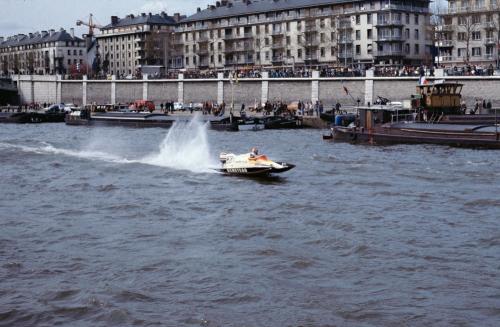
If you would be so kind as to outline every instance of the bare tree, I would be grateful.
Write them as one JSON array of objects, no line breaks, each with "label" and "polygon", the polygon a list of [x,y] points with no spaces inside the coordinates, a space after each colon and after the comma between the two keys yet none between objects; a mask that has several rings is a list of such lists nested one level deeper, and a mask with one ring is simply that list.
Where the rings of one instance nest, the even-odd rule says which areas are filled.
[{"label": "bare tree", "polygon": [[465,15],[463,16],[459,16],[459,23],[458,30],[463,34],[463,40],[466,44],[466,63],[469,63],[471,55],[470,50],[470,44],[474,33],[479,31],[479,22],[476,21],[473,15]]}]

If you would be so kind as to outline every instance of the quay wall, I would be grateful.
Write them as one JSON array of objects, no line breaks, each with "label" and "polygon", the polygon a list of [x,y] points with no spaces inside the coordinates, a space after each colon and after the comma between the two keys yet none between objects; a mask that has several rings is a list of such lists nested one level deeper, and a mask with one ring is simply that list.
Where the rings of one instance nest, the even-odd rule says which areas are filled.
[{"label": "quay wall", "polygon": [[[253,106],[256,102],[275,101],[322,101],[326,109],[330,108],[338,101],[343,105],[354,106],[359,98],[361,104],[373,103],[378,95],[396,101],[408,99],[415,93],[418,77],[401,77],[397,78],[383,77],[337,78],[320,78],[316,71],[311,78],[269,78],[265,72],[262,78],[241,79],[233,84],[221,74],[216,79],[184,79],[182,75],[176,80],[140,80],[117,80],[113,77],[109,80],[73,80],[64,80],[59,76],[17,75],[12,78],[17,84],[22,104],[36,102],[41,103],[70,102],[78,104],[87,104],[95,102],[99,104],[132,102],[139,99],[151,100],[157,104],[168,101],[193,102],[215,101],[230,104],[233,94],[236,109],[244,103],[246,107]],[[469,77],[446,77],[446,80],[464,84],[462,95],[468,107],[472,107],[477,99],[491,100],[494,107],[500,107],[500,76],[473,76]]]}]

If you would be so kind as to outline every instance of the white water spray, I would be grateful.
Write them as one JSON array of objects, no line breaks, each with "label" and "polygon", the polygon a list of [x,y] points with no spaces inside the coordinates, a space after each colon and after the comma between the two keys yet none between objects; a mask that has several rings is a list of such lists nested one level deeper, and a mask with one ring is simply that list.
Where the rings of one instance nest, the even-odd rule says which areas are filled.
[{"label": "white water spray", "polygon": [[217,166],[217,162],[210,156],[210,149],[207,136],[207,123],[204,125],[196,115],[192,120],[185,122],[175,122],[162,142],[159,147],[159,152],[137,159],[130,159],[114,154],[96,150],[73,150],[58,148],[44,142],[40,145],[36,146],[16,145],[0,142],[0,148],[16,148],[26,152],[42,154],[56,154],[80,158],[84,159],[126,164],[135,163],[165,167],[181,170],[187,170],[198,173],[216,172],[212,168]]},{"label": "white water spray", "polygon": [[188,122],[175,122],[160,146],[159,153],[148,156],[139,161],[142,163],[147,164],[177,169],[188,170],[194,172],[212,172],[211,168],[218,164],[210,157],[210,149],[207,137],[207,123],[202,123],[197,115]]}]

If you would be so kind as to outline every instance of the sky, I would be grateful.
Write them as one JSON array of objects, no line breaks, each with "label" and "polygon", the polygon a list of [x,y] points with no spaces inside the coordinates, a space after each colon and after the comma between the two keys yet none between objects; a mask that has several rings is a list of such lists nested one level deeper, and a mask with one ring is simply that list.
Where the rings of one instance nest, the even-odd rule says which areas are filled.
[{"label": "sky", "polygon": [[5,37],[21,33],[25,34],[43,30],[64,28],[66,29],[75,28],[75,34],[80,35],[87,32],[86,28],[76,28],[76,20],[88,21],[90,12],[94,15],[94,21],[102,25],[110,24],[110,17],[114,15],[124,18],[127,14],[150,13],[157,13],[164,11],[171,15],[177,12],[184,14],[194,14],[197,7],[206,8],[208,4],[212,4],[216,0],[0,0],[0,35]]},{"label": "sky", "polygon": [[[87,29],[83,27],[76,27],[76,20],[88,21],[90,12],[94,15],[95,22],[102,25],[110,24],[110,17],[114,15],[124,18],[127,14],[150,13],[157,13],[164,11],[171,15],[177,12],[190,15],[195,13],[197,7],[204,9],[209,4],[213,4],[216,0],[0,0],[1,17],[0,22],[0,35],[5,37],[21,33],[25,34],[43,30],[64,28],[66,29],[75,28],[75,34],[80,35],[86,33]],[[444,0],[438,0],[437,3],[444,3]]]}]

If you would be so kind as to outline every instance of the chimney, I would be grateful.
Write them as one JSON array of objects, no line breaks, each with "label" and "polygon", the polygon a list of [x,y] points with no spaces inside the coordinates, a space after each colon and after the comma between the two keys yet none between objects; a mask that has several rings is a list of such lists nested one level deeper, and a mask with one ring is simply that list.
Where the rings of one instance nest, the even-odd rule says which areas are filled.
[{"label": "chimney", "polygon": [[65,29],[61,27],[60,30],[60,32],[65,32]]},{"label": "chimney", "polygon": [[181,17],[180,18],[180,13],[174,13],[174,20],[175,22],[179,22]]},{"label": "chimney", "polygon": [[28,34],[30,39],[33,38],[33,33],[30,33]]},{"label": "chimney", "polygon": [[0,43],[4,42],[4,37],[2,37],[4,36],[0,37]]},{"label": "chimney", "polygon": [[76,37],[74,35],[74,28],[70,28],[70,34],[72,38]]},{"label": "chimney", "polygon": [[217,8],[221,6],[221,5],[220,1],[216,1],[216,6]]},{"label": "chimney", "polygon": [[201,12],[201,8],[199,7],[197,7],[197,13]]},{"label": "chimney", "polygon": [[111,16],[111,25],[116,25],[118,22],[118,17],[116,16]]},{"label": "chimney", "polygon": [[141,13],[141,16],[144,17],[147,15],[145,13]]},{"label": "chimney", "polygon": [[54,29],[50,29],[48,32],[49,35],[52,36],[54,35],[55,31]]},{"label": "chimney", "polygon": [[168,16],[166,12],[164,11],[162,11],[160,15],[162,16],[160,17],[166,18]]}]

